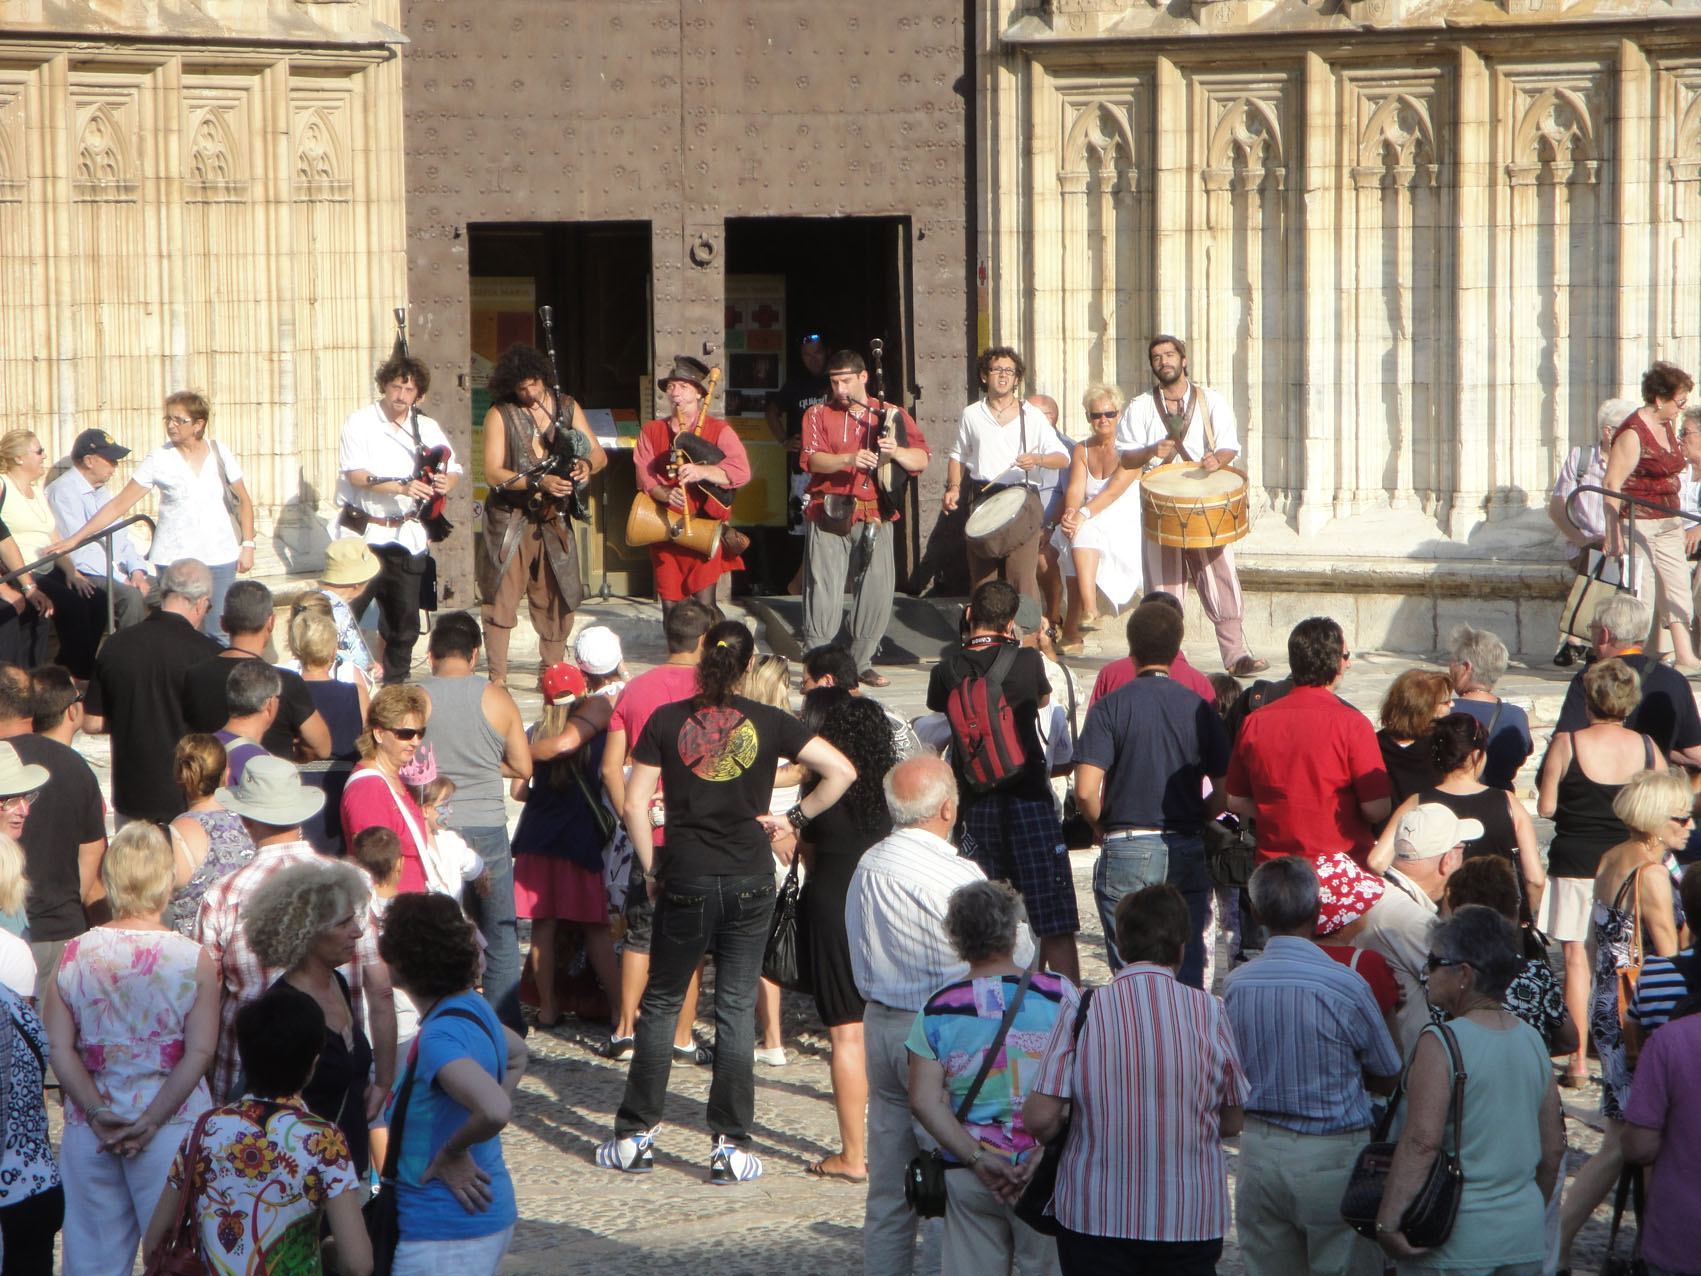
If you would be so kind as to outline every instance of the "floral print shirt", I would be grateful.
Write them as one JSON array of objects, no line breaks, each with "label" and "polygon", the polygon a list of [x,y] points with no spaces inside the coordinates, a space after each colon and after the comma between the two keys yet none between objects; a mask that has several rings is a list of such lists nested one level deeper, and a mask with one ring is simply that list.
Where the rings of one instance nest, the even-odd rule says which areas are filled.
[{"label": "floral print shirt", "polygon": [[203,1255],[210,1276],[312,1276],[320,1272],[320,1217],[329,1199],[359,1187],[344,1136],[336,1127],[299,1106],[245,1096],[237,1102],[210,1112],[191,1168],[186,1164],[188,1145],[179,1150],[167,1180],[171,1189],[180,1189],[189,1176]]},{"label": "floral print shirt", "polygon": [[[78,1053],[107,1106],[126,1122],[138,1119],[155,1098],[169,1073],[184,1058],[186,1021],[197,999],[196,971],[201,947],[175,931],[136,930],[99,926],[68,942],[55,981],[75,1023]],[[178,1122],[192,1121],[211,1104],[205,1082],[199,1082],[171,1120]],[[69,1099],[64,1104],[67,1123],[86,1124],[86,1115]]]}]

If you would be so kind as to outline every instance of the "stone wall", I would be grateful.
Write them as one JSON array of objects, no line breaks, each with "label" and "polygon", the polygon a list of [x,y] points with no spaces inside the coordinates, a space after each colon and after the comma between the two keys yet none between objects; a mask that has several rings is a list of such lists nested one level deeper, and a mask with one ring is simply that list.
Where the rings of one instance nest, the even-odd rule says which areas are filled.
[{"label": "stone wall", "polygon": [[368,396],[375,356],[389,348],[389,308],[404,301],[398,14],[395,0],[226,4],[199,8],[141,0],[122,5],[0,0],[0,296],[0,396],[5,428],[33,428],[56,458],[85,427],[102,426],[141,455],[163,440],[162,399],[175,388],[197,389],[213,403],[212,431],[238,454],[262,513],[262,533],[281,522],[280,541],[260,548],[263,561],[323,542],[323,530],[298,515],[329,502],[341,419]]},{"label": "stone wall", "polygon": [[[1696,369],[1701,348],[1701,31],[1675,7],[1641,0],[1608,9],[1527,0],[1286,4],[1199,0],[1162,7],[1116,0],[1059,0],[1039,5],[979,2],[981,128],[987,140],[981,253],[989,268],[988,325],[1027,350],[1042,382],[1077,416],[1081,390],[1102,379],[1133,393],[1149,388],[1145,340],[1160,330],[1188,338],[1195,377],[1227,393],[1240,422],[1258,519],[1242,560],[1273,575],[1296,553],[1347,563],[1390,557],[1474,562],[1489,581],[1504,560],[1557,561],[1551,525],[1537,511],[1568,448],[1593,439],[1598,402],[1630,390],[1656,357]],[[1395,621],[1357,641],[1416,647]]]},{"label": "stone wall", "polygon": [[[467,225],[484,222],[649,221],[652,241],[653,350],[659,363],[677,352],[715,355],[723,334],[725,221],[732,217],[908,216],[918,420],[935,445],[954,427],[970,384],[966,159],[969,119],[964,7],[953,0],[920,0],[893,8],[823,7],[812,0],[774,0],[740,5],[687,0],[404,0],[409,277],[420,352],[440,375],[431,403],[460,446],[470,437],[470,396],[448,373],[467,366],[469,348]],[[439,557],[458,602],[468,598],[471,514],[464,495],[450,514],[461,527]],[[855,290],[862,282],[823,260],[819,284],[824,291]],[[929,528],[937,508],[943,465],[922,482],[921,506]],[[562,323],[595,322],[595,315],[574,311]]]}]

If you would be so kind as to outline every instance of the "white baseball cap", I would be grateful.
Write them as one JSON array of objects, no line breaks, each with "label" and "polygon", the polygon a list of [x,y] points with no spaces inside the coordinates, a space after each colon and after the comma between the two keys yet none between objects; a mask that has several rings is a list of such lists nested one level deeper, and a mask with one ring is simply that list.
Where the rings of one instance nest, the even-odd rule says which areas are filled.
[{"label": "white baseball cap", "polygon": [[1419,861],[1439,857],[1461,843],[1477,840],[1485,834],[1484,826],[1479,820],[1459,818],[1449,807],[1436,803],[1418,805],[1401,817],[1395,829],[1394,846],[1396,858],[1403,861]]},{"label": "white baseball cap", "polygon": [[577,665],[587,673],[600,676],[612,675],[624,659],[619,637],[612,629],[601,625],[590,627],[581,632],[575,640],[574,649]]}]

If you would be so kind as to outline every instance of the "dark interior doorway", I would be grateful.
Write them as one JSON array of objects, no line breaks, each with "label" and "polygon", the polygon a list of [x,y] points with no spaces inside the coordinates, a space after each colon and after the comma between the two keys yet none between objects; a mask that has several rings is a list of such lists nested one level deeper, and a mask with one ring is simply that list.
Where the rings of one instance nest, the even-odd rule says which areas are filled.
[{"label": "dark interior doorway", "polygon": [[[875,386],[870,344],[877,337],[883,342],[884,387],[887,399],[910,409],[914,400],[910,219],[906,217],[730,218],[725,222],[726,276],[784,276],[785,284],[783,351],[784,378],[804,374],[798,348],[806,335],[819,334],[829,353],[843,348],[856,351],[870,364],[870,390]],[[762,528],[764,579],[750,579],[753,590],[782,593],[801,562],[802,539],[777,528]],[[913,510],[906,511],[897,545],[899,587],[906,587],[921,552]]]}]

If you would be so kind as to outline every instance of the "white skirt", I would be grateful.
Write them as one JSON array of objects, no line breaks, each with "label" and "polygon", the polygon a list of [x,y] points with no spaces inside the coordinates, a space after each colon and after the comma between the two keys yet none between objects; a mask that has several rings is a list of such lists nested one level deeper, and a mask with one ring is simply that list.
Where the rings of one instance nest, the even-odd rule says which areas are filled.
[{"label": "white skirt", "polygon": [[1130,485],[1108,509],[1085,521],[1072,542],[1060,527],[1053,532],[1052,544],[1058,550],[1061,569],[1065,576],[1075,576],[1072,551],[1078,549],[1098,552],[1100,556],[1096,580],[1098,590],[1119,610],[1143,589],[1142,549],[1144,540],[1138,482]]}]

